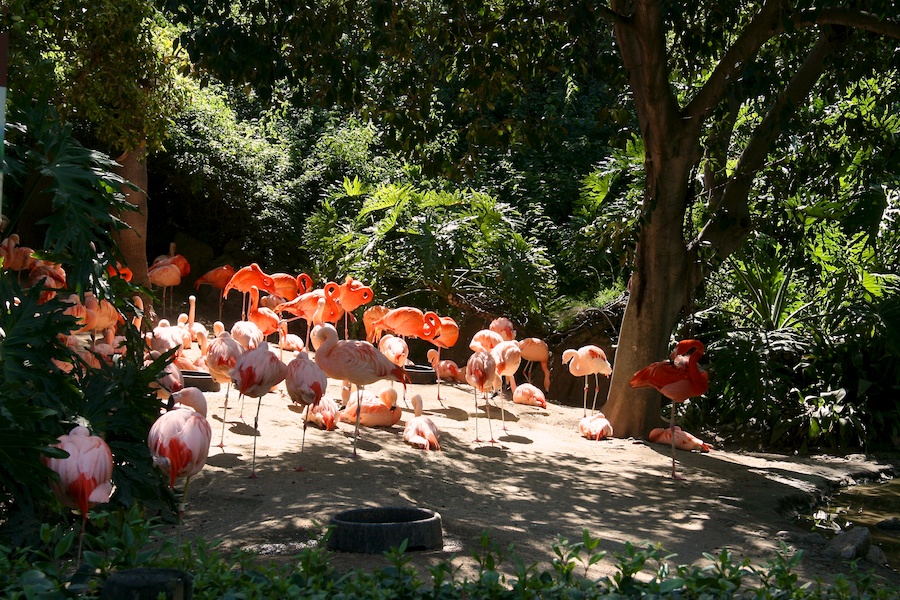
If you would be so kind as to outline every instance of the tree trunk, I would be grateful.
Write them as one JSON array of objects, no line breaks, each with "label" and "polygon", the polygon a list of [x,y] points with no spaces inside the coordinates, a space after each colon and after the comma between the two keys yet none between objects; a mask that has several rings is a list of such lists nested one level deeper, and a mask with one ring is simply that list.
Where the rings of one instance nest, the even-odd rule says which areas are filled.
[{"label": "tree trunk", "polygon": [[116,215],[131,228],[112,233],[121,253],[124,264],[134,272],[132,282],[139,285],[149,285],[146,247],[148,208],[146,191],[148,181],[146,159],[146,151],[144,147],[123,153],[117,160],[122,167],[116,168],[116,173],[140,189],[136,190],[126,185],[121,188],[127,201],[139,209],[135,211],[123,211]]}]

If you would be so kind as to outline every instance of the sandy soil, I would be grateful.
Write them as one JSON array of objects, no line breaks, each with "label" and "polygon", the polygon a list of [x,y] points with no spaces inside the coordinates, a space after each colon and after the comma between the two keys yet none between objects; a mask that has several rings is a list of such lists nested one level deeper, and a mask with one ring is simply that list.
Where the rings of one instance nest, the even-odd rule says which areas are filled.
[{"label": "sandy soil", "polygon": [[[482,438],[489,428],[483,399],[475,403],[471,387],[464,384],[441,385],[442,404],[438,402],[436,385],[410,385],[407,394],[422,394],[426,412],[442,431],[442,452],[428,452],[410,447],[402,439],[403,425],[413,413],[399,401],[404,416],[395,428],[361,430],[356,459],[351,456],[353,426],[341,423],[335,432],[307,429],[304,452],[300,454],[302,423],[299,408],[291,405],[282,385],[259,400],[247,397],[243,407],[232,389],[224,429],[224,448],[215,447],[223,433],[224,390],[207,393],[214,445],[204,470],[191,481],[183,534],[221,543],[224,549],[250,549],[270,557],[288,557],[321,537],[330,517],[345,509],[381,506],[419,506],[442,514],[445,548],[411,553],[415,564],[424,568],[448,559],[467,577],[476,573],[472,553],[479,550],[483,531],[503,550],[512,544],[523,563],[547,566],[553,557],[551,545],[561,537],[577,542],[586,528],[609,555],[589,573],[594,576],[614,573],[613,553],[622,551],[626,541],[659,543],[674,555],[673,564],[691,563],[729,547],[737,561],[748,557],[753,564],[765,564],[778,549],[780,530],[802,533],[789,516],[837,487],[892,471],[891,465],[859,457],[791,457],[715,450],[706,454],[678,452],[678,468],[687,480],[672,481],[670,447],[631,439],[585,440],[576,428],[583,411],[552,400],[546,409],[511,404],[507,395],[503,415],[492,406],[490,426],[498,443],[474,443],[476,418]],[[816,546],[792,544],[806,555],[797,573],[807,580],[846,569]],[[337,552],[332,563],[340,569],[386,566],[383,556]],[[249,479],[254,439],[259,478]],[[329,380],[328,395],[340,399],[339,383]],[[897,578],[893,570],[865,564],[884,576]],[[515,561],[507,560],[500,570],[514,573]],[[259,432],[252,426],[259,405]],[[370,387],[374,392],[389,384],[382,381]]]}]

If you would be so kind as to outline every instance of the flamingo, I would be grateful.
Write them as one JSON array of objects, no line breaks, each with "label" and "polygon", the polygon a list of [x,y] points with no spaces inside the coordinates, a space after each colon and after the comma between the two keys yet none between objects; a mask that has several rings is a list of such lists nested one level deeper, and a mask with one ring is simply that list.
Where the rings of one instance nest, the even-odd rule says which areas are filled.
[{"label": "flamingo", "polygon": [[222,297],[227,298],[228,294],[232,289],[236,289],[244,294],[242,305],[242,318],[246,318],[246,301],[252,285],[256,285],[259,290],[264,291],[270,294],[275,294],[275,284],[272,277],[263,272],[257,263],[252,263],[251,265],[242,268],[235,272],[223,289]]},{"label": "flamingo", "polygon": [[365,390],[356,398],[349,401],[347,406],[341,413],[341,420],[350,424],[358,420],[360,425],[367,427],[392,427],[398,423],[403,413],[396,408],[397,392],[391,388],[384,388],[377,396]]},{"label": "flamingo", "polygon": [[265,339],[262,330],[256,324],[251,321],[236,321],[233,325],[231,331],[231,336],[246,350],[250,350],[255,348]]},{"label": "flamingo", "polygon": [[185,481],[179,518],[178,536],[180,541],[180,535],[188,487],[191,478],[202,470],[208,456],[212,434],[210,425],[206,417],[207,403],[202,391],[191,386],[171,395],[176,404],[173,409],[161,415],[151,427],[147,441],[153,460],[153,464],[169,476],[169,488],[174,489],[177,477],[184,477]]},{"label": "flamingo", "polygon": [[413,307],[400,307],[389,311],[374,324],[374,339],[369,340],[373,342],[380,338],[381,334],[386,330],[403,337],[414,337],[429,341],[440,334],[440,317],[432,311],[425,312]]},{"label": "flamingo", "polygon": [[250,306],[248,310],[248,320],[256,324],[262,333],[265,340],[268,336],[278,331],[278,327],[280,320],[279,316],[271,309],[259,306],[259,288],[253,284],[250,288]]},{"label": "flamingo", "polygon": [[[329,323],[312,328],[312,339],[316,349],[315,360],[329,378],[356,384],[358,401],[363,387],[383,378],[400,382],[405,386],[408,380],[406,373],[402,367],[396,365],[376,349],[371,343],[357,340],[338,340],[336,329]],[[356,446],[358,435],[360,410],[358,410],[354,434],[353,456],[357,455]]]},{"label": "flamingo", "polygon": [[344,283],[340,285],[339,302],[344,311],[345,329],[345,339],[348,339],[348,320],[352,313],[359,307],[372,301],[374,297],[373,292],[371,288],[354,279],[350,276],[346,276]]},{"label": "flamingo", "polygon": [[375,328],[380,319],[392,310],[385,306],[380,305],[376,305],[364,310],[363,319],[366,335],[365,339],[373,343],[377,342],[377,336]]},{"label": "flamingo", "polygon": [[0,245],[0,255],[3,259],[3,268],[9,270],[18,271],[29,270],[36,260],[33,255],[35,251],[32,248],[20,245],[20,239],[19,235],[14,233],[4,239]]},{"label": "flamingo", "polygon": [[[317,312],[322,311],[317,318],[323,322],[336,323],[344,313],[338,302],[340,289],[337,283],[327,282],[323,288],[309,291],[298,296],[294,299],[277,305],[274,310],[277,313],[287,312],[305,320],[307,324],[307,330],[306,345],[309,345],[310,332],[315,323]],[[320,309],[319,300],[324,300],[324,306]]]},{"label": "flamingo", "polygon": [[[166,298],[168,289],[177,286],[181,283],[182,278],[180,270],[178,266],[173,264],[164,264],[149,268],[148,272],[150,284],[162,287],[162,313],[166,314]],[[174,298],[170,298],[170,310],[174,310]]]},{"label": "flamingo", "polygon": [[199,341],[198,337],[202,335],[208,339],[208,331],[204,325],[195,320],[196,312],[196,296],[190,295],[188,298],[189,305],[188,320],[186,326],[191,335],[192,341]]},{"label": "flamingo", "polygon": [[[305,436],[310,408],[318,404],[325,392],[327,385],[327,377],[318,364],[309,358],[305,351],[301,351],[287,366],[285,381],[286,390],[292,401],[305,407],[305,413],[303,419],[303,433],[300,452],[301,456],[305,445]],[[302,465],[298,465],[294,471],[303,471]]]},{"label": "flamingo", "polygon": [[107,273],[109,277],[119,277],[129,283],[133,277],[133,271],[128,267],[117,261],[115,265],[111,264],[107,266]]},{"label": "flamingo", "polygon": [[507,317],[500,317],[490,322],[489,329],[499,334],[504,341],[510,341],[515,340],[516,332],[512,323]]},{"label": "flamingo", "polygon": [[274,283],[274,291],[273,295],[283,299],[280,301],[291,301],[301,294],[311,290],[313,286],[312,279],[308,274],[304,273],[295,276],[285,273],[276,273],[271,275]]},{"label": "flamingo", "polygon": [[544,374],[543,386],[545,391],[549,391],[550,387],[549,354],[549,350],[546,342],[538,338],[532,337],[519,341],[521,359],[527,363],[523,370],[523,374],[528,382],[531,383],[531,368],[534,362],[540,363]]},{"label": "flamingo", "polygon": [[[653,387],[672,401],[669,429],[675,430],[674,422],[675,404],[692,397],[701,395],[708,390],[708,373],[700,368],[697,363],[704,353],[704,344],[697,339],[680,340],[667,360],[655,362],[635,373],[630,382],[631,388]],[[671,435],[672,455],[672,479],[680,479],[676,474],[675,450],[676,435]]]},{"label": "flamingo", "polygon": [[440,360],[439,349],[429,349],[426,355],[430,365],[434,368],[439,380],[444,379],[465,382],[464,374],[459,367],[454,361],[446,359]]},{"label": "flamingo", "polygon": [[78,509],[82,517],[82,523],[77,554],[77,564],[80,564],[84,531],[89,509],[96,504],[108,502],[113,489],[112,484],[113,460],[110,448],[102,438],[91,435],[85,426],[76,426],[69,433],[58,437],[58,443],[53,446],[69,454],[64,458],[51,458],[43,455],[42,460],[47,467],[59,476],[51,481],[51,488],[55,495],[64,506]]},{"label": "flamingo", "polygon": [[[459,326],[453,318],[449,317],[440,317],[440,329],[437,335],[430,339],[429,341],[436,346],[436,351],[430,349],[426,355],[431,363],[436,372],[437,386],[437,392],[436,396],[442,407],[443,403],[440,393],[440,387],[442,376],[439,372],[439,367],[444,362],[440,360],[440,353],[443,348],[449,348],[455,345],[458,340],[459,334]],[[451,363],[445,366],[452,372],[454,368],[453,379],[460,380],[459,367],[451,361],[447,361]],[[432,352],[435,352],[435,358],[432,358]]]},{"label": "flamingo", "polygon": [[438,439],[441,433],[437,427],[430,418],[423,416],[423,403],[421,395],[415,394],[411,400],[414,411],[414,417],[410,418],[407,422],[404,429],[403,436],[404,440],[412,446],[426,450],[440,450]]},{"label": "flamingo", "polygon": [[[208,271],[195,281],[195,290],[199,291],[200,286],[206,284],[222,292],[236,272],[233,266],[228,264],[213,268]],[[222,303],[223,297],[221,293],[218,294],[219,321],[222,317]]]},{"label": "flamingo", "polygon": [[530,383],[525,383],[518,386],[513,393],[513,402],[517,404],[536,406],[547,408],[547,403],[544,393],[540,389]]},{"label": "flamingo", "polygon": [[[380,339],[378,345],[379,351],[383,354],[393,363],[399,367],[405,367],[408,361],[409,349],[408,344],[401,338],[388,333]],[[405,394],[404,389],[404,404],[407,404]]]},{"label": "flamingo", "polygon": [[592,413],[595,409],[599,388],[599,374],[610,376],[612,369],[604,351],[596,345],[585,345],[578,349],[568,349],[563,352],[562,359],[563,363],[567,363],[571,374],[576,377],[584,376],[584,396],[583,417],[587,416],[586,407],[586,401],[588,389],[588,375],[593,374],[595,378],[595,386],[594,403],[592,407]]},{"label": "flamingo", "polygon": [[493,438],[490,420],[489,405],[487,401],[487,388],[494,380],[496,366],[494,360],[488,352],[484,351],[477,351],[471,355],[467,362],[466,371],[466,379],[469,384],[473,386],[475,394],[475,422],[476,436],[474,441],[477,443],[481,442],[478,436],[478,420],[477,395],[479,391],[485,394],[485,405],[491,438],[490,443],[497,443]]},{"label": "flamingo", "polygon": [[[269,351],[267,342],[263,340],[259,345],[243,354],[238,358],[235,366],[232,370],[232,378],[241,395],[254,397],[258,397],[258,407],[254,422],[254,429],[258,430],[258,420],[262,397],[285,378],[287,367],[273,352]],[[255,463],[257,440],[258,435],[254,435],[253,456],[250,478],[256,478]]]},{"label": "flamingo", "polygon": [[340,407],[334,399],[327,396],[324,396],[314,405],[307,411],[306,420],[316,424],[319,428],[328,431],[336,430],[340,411]]},{"label": "flamingo", "polygon": [[63,268],[60,264],[42,260],[36,260],[30,268],[28,273],[27,287],[42,286],[44,291],[40,292],[39,296],[38,303],[44,303],[56,296],[55,290],[65,289],[66,285],[66,274]]},{"label": "flamingo", "polygon": [[709,452],[711,447],[698,438],[687,432],[682,430],[679,426],[674,426],[674,442],[673,439],[673,428],[654,428],[648,435],[649,440],[654,443],[674,444],[678,449],[686,451],[698,450],[701,452]]},{"label": "flamingo", "polygon": [[582,436],[590,440],[598,440],[613,436],[613,429],[611,424],[601,411],[590,416],[586,416],[581,419],[578,426],[580,432]]},{"label": "flamingo", "polygon": [[190,274],[190,264],[184,256],[176,253],[176,244],[172,241],[169,246],[169,254],[156,257],[149,267],[152,268],[168,265],[173,265],[177,267],[182,278],[183,278]]},{"label": "flamingo", "polygon": [[223,410],[222,427],[222,434],[218,447],[224,448],[224,434],[229,393],[233,381],[231,372],[240,357],[244,352],[244,348],[226,331],[222,331],[210,342],[205,359],[207,368],[213,380],[221,384],[227,384]]},{"label": "flamingo", "polygon": [[505,376],[509,380],[511,392],[514,394],[516,390],[516,385],[514,375],[519,367],[521,358],[519,346],[516,341],[502,341],[489,351],[495,363],[495,380],[494,387],[500,391],[501,395],[501,405],[502,425],[503,431],[507,431],[505,424],[505,397],[502,390],[502,378]]},{"label": "flamingo", "polygon": [[279,340],[278,345],[281,350],[300,352],[305,351],[306,348],[303,339],[297,335],[288,333],[288,323],[282,320],[279,324]]},{"label": "flamingo", "polygon": [[505,340],[496,332],[489,329],[484,329],[475,333],[468,347],[474,352],[484,351],[485,352],[489,352],[498,344]]}]

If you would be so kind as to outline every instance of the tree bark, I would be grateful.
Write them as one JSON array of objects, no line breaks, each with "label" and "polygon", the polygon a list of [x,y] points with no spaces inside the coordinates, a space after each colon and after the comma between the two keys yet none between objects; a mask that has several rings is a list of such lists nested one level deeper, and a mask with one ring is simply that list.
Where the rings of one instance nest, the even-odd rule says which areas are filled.
[{"label": "tree bark", "polygon": [[146,149],[142,147],[125,153],[116,160],[121,166],[116,170],[119,175],[139,189],[136,190],[127,185],[121,187],[127,201],[139,209],[135,211],[123,211],[115,215],[130,227],[113,233],[113,239],[117,244],[124,263],[133,273],[132,283],[149,286],[148,267],[146,247],[148,208],[146,189],[148,182],[146,158]]}]

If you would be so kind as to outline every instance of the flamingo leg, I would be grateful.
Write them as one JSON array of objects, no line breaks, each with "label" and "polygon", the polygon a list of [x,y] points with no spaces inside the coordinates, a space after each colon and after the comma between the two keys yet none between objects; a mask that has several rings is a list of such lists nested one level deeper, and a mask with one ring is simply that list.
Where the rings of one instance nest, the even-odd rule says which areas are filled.
[{"label": "flamingo leg", "polygon": [[497,443],[492,433],[492,429],[490,413],[489,409],[490,407],[488,400],[486,387],[484,392],[485,398],[487,417],[488,422],[489,426],[490,442],[492,444]]},{"label": "flamingo leg", "polygon": [[[302,458],[303,451],[305,444],[305,437],[306,431],[308,424],[308,414],[311,406],[307,404],[304,412],[303,413],[303,429],[302,436],[300,454]],[[298,464],[294,471],[300,472],[304,471],[303,466]]]},{"label": "flamingo leg", "polygon": [[587,417],[586,408],[586,401],[588,390],[588,382],[587,375],[585,375],[584,393],[584,397],[583,401],[584,405],[583,410],[583,417]]},{"label": "flamingo leg", "polygon": [[672,467],[671,478],[676,480],[685,479],[677,475],[676,472],[675,438],[674,424],[675,406],[674,400],[671,404],[672,404],[670,416],[671,449],[672,457]]},{"label": "flamingo leg", "polygon": [[354,434],[353,447],[353,457],[357,457],[357,443],[359,428],[361,413],[361,392],[362,386],[357,385],[357,413],[356,417]]},{"label": "flamingo leg", "polygon": [[224,435],[226,423],[226,417],[228,405],[228,398],[231,385],[231,381],[226,388],[226,395],[223,409],[222,426],[222,432],[220,442],[217,446],[224,449]]},{"label": "flamingo leg", "polygon": [[259,436],[258,423],[258,419],[261,405],[261,401],[262,395],[258,399],[258,406],[257,411],[254,422],[254,428],[256,432],[254,436],[253,450],[251,470],[251,475],[247,477],[253,479],[258,478],[258,476],[255,471],[255,459],[257,443],[257,439]]},{"label": "flamingo leg", "polygon": [[477,402],[477,387],[474,394],[475,404],[475,409],[473,414],[475,421],[475,438],[474,443],[480,443],[481,441],[478,434],[478,418],[477,411],[478,413]]},{"label": "flamingo leg", "polygon": [[507,433],[507,429],[505,423],[505,395],[503,392],[503,386],[502,382],[503,380],[501,376],[501,404],[500,411],[501,409],[502,426],[502,430]]},{"label": "flamingo leg", "polygon": [[544,385],[545,391],[549,392],[550,388],[550,372],[547,360],[546,361],[541,362],[542,369],[544,373]]},{"label": "flamingo leg", "polygon": [[599,389],[599,374],[594,372],[595,378],[595,390],[593,403],[592,408],[592,416],[596,409],[596,405]]}]

